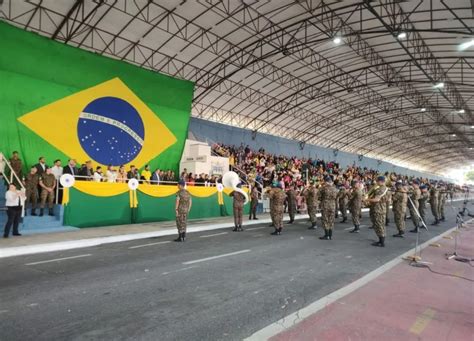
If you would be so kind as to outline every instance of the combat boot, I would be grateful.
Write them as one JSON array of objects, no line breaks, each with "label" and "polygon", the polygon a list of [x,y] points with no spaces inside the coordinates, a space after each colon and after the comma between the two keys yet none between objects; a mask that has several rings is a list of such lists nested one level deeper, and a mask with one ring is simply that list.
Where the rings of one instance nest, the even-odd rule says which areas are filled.
[{"label": "combat boot", "polygon": [[440,220],[441,221],[445,221],[445,217],[443,215]]},{"label": "combat boot", "polygon": [[49,213],[49,216],[54,216],[54,212],[52,208],[50,208],[49,211],[48,215]]},{"label": "combat boot", "polygon": [[384,244],[385,237],[379,237],[379,241],[377,242],[372,243],[371,245],[374,246],[382,247],[386,246]]},{"label": "combat boot", "polygon": [[404,233],[403,231],[399,231],[398,233],[393,235],[393,237],[405,238],[404,237]]},{"label": "combat boot", "polygon": [[231,231],[236,232],[239,230],[238,226],[235,226],[233,230]]},{"label": "combat boot", "polygon": [[275,228],[275,231],[270,234],[272,235],[279,235],[279,229]]},{"label": "combat boot", "polygon": [[186,239],[186,232],[183,232],[182,235],[182,241],[184,242]]},{"label": "combat boot", "polygon": [[335,218],[338,218],[338,212],[335,213]]},{"label": "combat boot", "polygon": [[31,216],[37,216],[36,211],[36,209],[31,209]]},{"label": "combat boot", "polygon": [[434,222],[430,225],[433,225],[431,226],[438,225],[440,221],[436,218]]},{"label": "combat boot", "polygon": [[389,218],[386,218],[385,224],[386,226],[389,225],[390,221]]},{"label": "combat boot", "polygon": [[40,217],[44,215],[44,210],[42,207],[40,210],[40,214],[39,215]]},{"label": "combat boot", "polygon": [[331,229],[330,228],[328,235],[329,233],[329,240],[332,240],[332,236],[333,232],[332,234],[333,230]]},{"label": "combat boot", "polygon": [[342,221],[339,223],[345,223],[347,221],[347,217],[343,217]]},{"label": "combat boot", "polygon": [[317,228],[316,223],[311,223],[313,224],[309,227],[307,228],[310,230],[316,230]]},{"label": "combat boot", "polygon": [[176,242],[183,242],[184,240],[184,238],[183,233],[179,233],[178,238],[173,241]]},{"label": "combat boot", "polygon": [[359,233],[360,231],[359,225],[355,225],[354,229],[349,232],[351,233]]},{"label": "combat boot", "polygon": [[330,230],[325,229],[324,232],[325,230],[325,235],[318,238],[321,240],[330,240],[329,231]]},{"label": "combat boot", "polygon": [[242,226],[243,225],[239,225],[238,230],[239,232],[243,232],[244,230]]},{"label": "combat boot", "polygon": [[279,228],[278,231],[278,233],[276,234],[281,235],[282,231],[282,228]]},{"label": "combat boot", "polygon": [[414,226],[416,227],[408,232],[414,233],[418,233],[419,231],[419,227],[418,226]]}]

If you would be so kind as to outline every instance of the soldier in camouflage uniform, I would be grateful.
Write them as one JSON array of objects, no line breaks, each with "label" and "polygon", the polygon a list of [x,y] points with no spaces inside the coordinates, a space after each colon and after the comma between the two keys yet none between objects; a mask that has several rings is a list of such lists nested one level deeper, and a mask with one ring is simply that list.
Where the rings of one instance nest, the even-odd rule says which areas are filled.
[{"label": "soldier in camouflage uniform", "polygon": [[191,209],[192,204],[192,200],[190,194],[185,188],[185,180],[180,180],[178,184],[178,191],[176,197],[175,211],[176,213],[176,223],[178,231],[178,238],[173,241],[178,242],[184,242],[186,237],[186,232],[188,215]]},{"label": "soldier in camouflage uniform", "polygon": [[270,212],[274,225],[275,231],[270,234],[275,235],[280,235],[282,231],[283,223],[284,207],[286,199],[286,194],[281,188],[281,184],[274,184],[275,187],[270,191],[269,195],[271,204],[270,208]]},{"label": "soldier in camouflage uniform", "polygon": [[395,191],[392,195],[392,208],[394,216],[394,220],[399,233],[393,235],[393,237],[397,237],[404,238],[405,228],[405,216],[407,205],[408,197],[407,192],[403,185],[402,181],[397,181],[395,185]]},{"label": "soldier in camouflage uniform", "polygon": [[427,186],[423,184],[423,185],[420,186],[421,195],[419,201],[419,212],[422,219],[425,224],[426,224],[425,216],[426,204],[429,199],[429,195]]},{"label": "soldier in camouflage uniform", "polygon": [[332,232],[334,225],[335,220],[336,200],[338,192],[336,188],[334,187],[332,178],[330,176],[326,176],[324,185],[318,192],[318,199],[320,203],[321,211],[321,216],[322,226],[326,234],[318,239],[325,240],[332,240]]},{"label": "soldier in camouflage uniform", "polygon": [[390,189],[393,189],[393,184],[391,180],[390,180],[386,182],[386,186],[389,190],[386,195],[386,218],[385,223],[386,227],[390,222],[389,215],[390,210],[390,206],[392,203],[392,193]]},{"label": "soldier in camouflage uniform", "polygon": [[254,220],[257,220],[256,214],[258,203],[258,191],[255,183],[251,190],[250,197],[251,200],[250,205],[251,206],[250,211],[249,220],[253,219],[252,218],[252,216]]},{"label": "soldier in camouflage uniform", "polygon": [[354,225],[354,229],[349,232],[353,233],[359,233],[360,229],[360,219],[362,204],[363,194],[361,189],[360,184],[357,180],[352,180],[352,188],[349,197],[348,205],[351,215],[352,221]]},{"label": "soldier in camouflage uniform", "polygon": [[24,185],[26,190],[25,211],[26,212],[27,207],[30,202],[31,205],[31,215],[36,217],[36,210],[38,198],[38,192],[39,178],[36,167],[33,166],[30,171],[23,180]]},{"label": "soldier in camouflage uniform", "polygon": [[[23,176],[22,175],[22,162],[17,151],[12,152],[12,156],[9,161],[14,173],[15,173],[19,180],[21,180]],[[14,176],[13,178],[13,183],[19,188],[21,187],[18,181]]]},{"label": "soldier in camouflage uniform", "polygon": [[317,190],[315,186],[313,180],[308,187],[303,191],[303,195],[305,199],[307,205],[307,209],[311,225],[308,229],[316,229],[316,224],[317,202]]},{"label": "soldier in camouflage uniform", "polygon": [[341,212],[342,216],[343,219],[342,219],[341,223],[345,223],[347,220],[347,210],[348,192],[345,186],[345,184],[343,184],[340,188],[338,192],[337,197],[338,207]]},{"label": "soldier in camouflage uniform", "polygon": [[377,179],[377,186],[371,192],[371,194],[368,199],[368,203],[370,204],[370,211],[373,218],[374,230],[376,234],[379,239],[379,241],[372,244],[374,246],[385,247],[385,234],[386,212],[387,199],[386,196],[388,189],[385,185],[385,177],[380,175]]},{"label": "soldier in camouflage uniform", "polygon": [[49,215],[54,216],[53,208],[54,204],[55,191],[56,185],[56,180],[51,168],[47,168],[45,173],[41,174],[39,183],[41,188],[41,192],[40,199],[41,199],[40,206],[40,216],[43,216],[45,207],[46,201],[48,201]]},{"label": "soldier in camouflage uniform", "polygon": [[291,185],[289,189],[288,189],[286,193],[287,197],[287,201],[288,211],[290,219],[289,224],[291,224],[294,222],[295,216],[297,209],[297,205],[296,198],[297,194],[295,189],[295,185]]},{"label": "soldier in camouflage uniform", "polygon": [[[235,226],[233,230],[235,232],[239,232],[244,231],[242,227],[243,214],[243,210],[245,201],[245,196],[241,193],[237,191],[232,191],[229,195],[233,197],[233,204],[234,224]],[[236,187],[241,188],[240,184]]]},{"label": "soldier in camouflage uniform", "polygon": [[410,211],[410,216],[412,220],[414,225],[414,229],[410,230],[410,232],[417,233],[419,229],[420,225],[420,222],[418,214],[419,212],[419,201],[421,197],[421,191],[419,188],[419,181],[415,179],[412,183],[412,190],[410,193],[410,199],[412,199],[408,201],[408,207]]},{"label": "soldier in camouflage uniform", "polygon": [[438,198],[438,219],[441,221],[445,221],[444,210],[447,194],[446,184],[444,182],[440,182],[440,186]]},{"label": "soldier in camouflage uniform", "polygon": [[430,192],[429,190],[430,197],[429,199],[431,211],[435,220],[431,225],[438,225],[440,221],[439,219],[438,204],[438,194],[439,196],[438,190],[436,187],[436,183],[432,183],[430,186]]}]

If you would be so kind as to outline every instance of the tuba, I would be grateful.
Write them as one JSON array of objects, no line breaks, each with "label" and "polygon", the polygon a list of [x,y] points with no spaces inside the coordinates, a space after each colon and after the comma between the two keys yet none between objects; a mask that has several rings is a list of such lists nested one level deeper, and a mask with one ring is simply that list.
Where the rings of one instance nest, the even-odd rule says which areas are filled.
[{"label": "tuba", "polygon": [[233,189],[233,190],[242,194],[245,198],[245,203],[246,205],[249,199],[247,193],[240,188],[236,186],[240,183],[240,179],[238,175],[238,174],[232,171],[228,171],[223,175],[222,179],[222,183],[224,187]]}]

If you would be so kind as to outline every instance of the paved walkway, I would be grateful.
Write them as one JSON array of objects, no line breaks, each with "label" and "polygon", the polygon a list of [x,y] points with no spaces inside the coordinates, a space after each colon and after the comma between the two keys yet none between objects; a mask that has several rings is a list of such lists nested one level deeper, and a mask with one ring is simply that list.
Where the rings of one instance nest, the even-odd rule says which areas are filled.
[{"label": "paved walkway", "polygon": [[[446,254],[454,251],[454,239],[441,238],[438,242],[440,247],[429,246],[422,252],[422,261],[429,262],[432,272],[427,268],[411,267],[408,262],[403,262],[356,290],[319,310],[291,328],[272,337],[274,341],[299,340],[443,340],[474,341],[474,262],[466,263],[446,259]],[[474,223],[469,223],[462,229],[458,239],[458,254],[474,260]]]}]

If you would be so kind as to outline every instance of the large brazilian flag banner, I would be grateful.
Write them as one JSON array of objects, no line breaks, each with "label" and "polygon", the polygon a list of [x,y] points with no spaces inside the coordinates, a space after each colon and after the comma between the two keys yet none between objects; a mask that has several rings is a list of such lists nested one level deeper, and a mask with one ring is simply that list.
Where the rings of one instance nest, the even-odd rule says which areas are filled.
[{"label": "large brazilian flag banner", "polygon": [[91,159],[95,165],[135,165],[140,168],[149,163],[151,168],[176,169],[180,160],[187,132],[194,86],[192,82],[175,79],[122,62],[101,56],[73,47],[68,46],[0,22],[1,51],[0,56],[0,151],[7,154],[15,150],[19,151],[26,165],[35,165],[39,156],[45,156],[49,165],[56,158],[64,160],[75,158],[80,163]]}]

